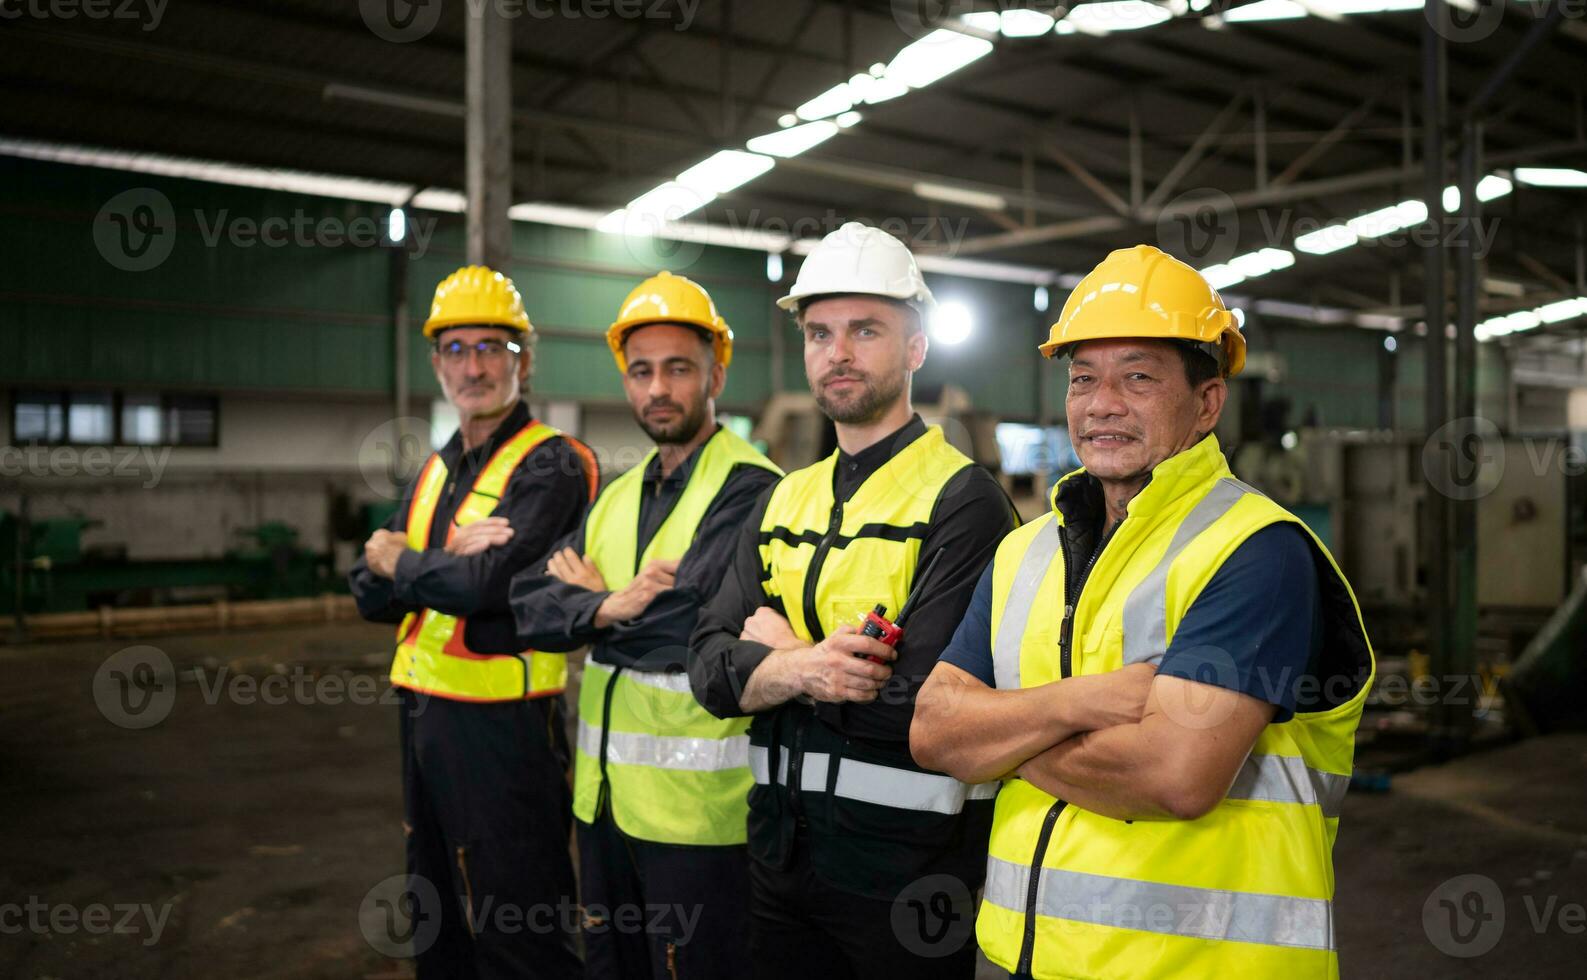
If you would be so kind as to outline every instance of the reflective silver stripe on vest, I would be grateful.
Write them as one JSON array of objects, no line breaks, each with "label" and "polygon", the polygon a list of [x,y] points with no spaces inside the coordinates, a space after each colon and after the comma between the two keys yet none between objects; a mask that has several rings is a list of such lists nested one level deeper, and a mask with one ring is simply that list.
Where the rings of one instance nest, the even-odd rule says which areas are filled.
[{"label": "reflective silver stripe on vest", "polygon": [[[624,680],[660,690],[681,694],[693,694],[687,672],[679,671],[659,672],[626,668],[621,675]],[[586,661],[585,669],[600,672],[609,676],[615,671],[611,666],[594,661]]]},{"label": "reflective silver stripe on vest", "polygon": [[[807,792],[825,792],[830,758],[826,753],[804,753],[801,771],[801,790]],[[766,785],[771,782],[769,771],[768,748],[761,746],[749,745],[749,767],[756,783]],[[789,757],[787,751],[779,754],[779,763],[776,781],[779,785],[787,785]]]},{"label": "reflective silver stripe on vest", "polygon": [[1020,688],[1020,646],[1042,582],[1059,551],[1061,542],[1058,525],[1054,518],[1035,534],[1022,557],[1003,610],[993,645],[994,679],[996,688],[1010,690]]},{"label": "reflective silver stripe on vest", "polygon": [[[1041,869],[1035,909],[1040,917],[1200,939],[1232,941],[1334,951],[1332,903],[1324,900],[1171,885],[1048,868]],[[1029,868],[989,857],[984,899],[996,905],[1019,912],[1025,908]]]},{"label": "reflective silver stripe on vest", "polygon": [[1233,478],[1223,478],[1199,501],[1176,529],[1168,548],[1154,568],[1135,587],[1126,599],[1122,615],[1123,635],[1123,663],[1127,665],[1142,662],[1159,663],[1167,649],[1167,576],[1173,562],[1190,542],[1230,510],[1251,489]]},{"label": "reflective silver stripe on vest", "polygon": [[[687,771],[721,771],[746,767],[749,763],[748,735],[732,736],[722,739],[668,736],[612,731],[606,741],[607,763]],[[602,728],[581,721],[578,727],[578,749],[588,755],[600,758]]]},{"label": "reflective silver stripe on vest", "polygon": [[[897,808],[953,815],[962,812],[966,800],[982,800],[994,798],[1002,783],[965,784],[949,776],[901,769],[848,759],[840,759],[834,793],[836,797]],[[827,753],[805,753],[801,765],[800,789],[804,792],[826,792],[831,759]],[[750,745],[749,766],[756,782],[763,785],[771,783],[766,747]],[[788,753],[780,753],[776,783],[787,785]]]},{"label": "reflective silver stripe on vest", "polygon": [[1319,806],[1326,818],[1339,817],[1343,800],[1349,788],[1349,776],[1310,768],[1301,757],[1264,754],[1252,754],[1247,758],[1227,795],[1227,799],[1267,801]]}]

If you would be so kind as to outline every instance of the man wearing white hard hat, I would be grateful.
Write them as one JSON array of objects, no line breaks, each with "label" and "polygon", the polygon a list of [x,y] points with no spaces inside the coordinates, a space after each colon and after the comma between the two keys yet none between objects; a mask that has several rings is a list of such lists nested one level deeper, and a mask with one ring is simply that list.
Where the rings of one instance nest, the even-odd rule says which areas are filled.
[{"label": "man wearing white hard hat", "polygon": [[[807,377],[818,404],[835,425],[839,449],[821,462],[789,474],[762,495],[746,523],[720,591],[702,613],[689,650],[689,674],[697,700],[718,717],[751,716],[748,832],[752,888],[751,966],[746,976],[832,978],[893,976],[969,978],[973,974],[972,897],[981,884],[994,785],[972,786],[915,764],[907,745],[915,695],[956,625],[998,540],[1016,525],[1014,510],[993,477],[947,443],[938,427],[925,425],[911,407],[910,382],[928,354],[922,316],[935,304],[913,257],[900,241],[876,229],[850,222],[825,238],[807,258],[781,307],[794,313],[802,336]],[[907,602],[910,611],[894,644],[861,632],[871,611],[898,618]]]}]

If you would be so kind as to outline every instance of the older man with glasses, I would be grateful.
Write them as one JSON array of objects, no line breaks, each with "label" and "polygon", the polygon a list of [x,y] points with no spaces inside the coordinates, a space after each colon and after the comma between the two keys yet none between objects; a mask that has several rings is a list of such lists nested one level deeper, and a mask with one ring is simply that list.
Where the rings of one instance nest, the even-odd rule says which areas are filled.
[{"label": "older man with glasses", "polygon": [[512,281],[487,267],[469,265],[439,284],[423,333],[435,344],[430,361],[446,398],[459,412],[459,431],[426,463],[388,527],[374,533],[349,578],[360,612],[369,620],[399,623],[390,681],[399,691],[407,862],[418,976],[574,978],[583,975],[573,935],[574,879],[569,850],[571,819],[561,695],[567,676],[566,655],[522,648],[508,603],[508,583],[520,570],[543,563],[553,543],[577,527],[599,481],[594,458],[582,444],[531,417],[523,398],[532,367],[532,328]]}]

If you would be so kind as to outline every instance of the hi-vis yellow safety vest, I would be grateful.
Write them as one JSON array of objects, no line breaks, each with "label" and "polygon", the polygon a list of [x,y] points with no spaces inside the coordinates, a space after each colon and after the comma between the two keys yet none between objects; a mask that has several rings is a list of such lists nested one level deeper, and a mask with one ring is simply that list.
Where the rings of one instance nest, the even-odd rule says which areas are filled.
[{"label": "hi-vis yellow safety vest", "polygon": [[[390,674],[392,685],[455,700],[489,702],[553,696],[563,692],[567,680],[566,654],[526,650],[516,653],[486,653],[469,650],[465,642],[465,619],[427,609],[405,616],[397,632],[398,643]],[[486,518],[498,507],[512,473],[538,444],[563,434],[548,425],[532,421],[503,442],[480,471],[470,491],[458,509],[447,532],[448,542],[457,529]],[[422,469],[409,510],[406,529],[408,547],[421,551],[428,548],[434,515],[449,473],[439,454],[433,454]]]},{"label": "hi-vis yellow safety vest", "polygon": [[[1325,673],[1349,677],[1348,700],[1324,711],[1297,711],[1292,720],[1265,727],[1223,802],[1200,819],[1120,821],[1067,805],[1019,778],[1008,779],[997,798],[984,897],[977,924],[979,944],[993,963],[1042,978],[1330,978],[1339,975],[1334,936],[1332,848],[1353,762],[1354,736],[1375,668],[1354,594],[1327,550],[1311,531],[1322,599]],[[1213,436],[1158,465],[1092,566],[1078,596],[1067,595],[1062,513],[1049,513],[1006,536],[994,559],[991,637],[998,688],[1037,687],[1065,676],[1102,673],[1142,661],[1158,662],[1196,596],[1233,551],[1260,528],[1297,518],[1232,475]]]},{"label": "hi-vis yellow safety vest", "polygon": [[[615,667],[592,658],[586,662],[581,686],[575,766],[574,813],[581,821],[594,822],[605,800],[617,825],[626,835],[643,840],[684,845],[744,844],[749,784],[747,719],[718,719],[698,705],[685,673]],[[731,431],[721,427],[704,445],[679,499],[640,555],[636,555],[644,472],[655,453],[619,477],[601,494],[585,520],[587,550],[611,591],[625,587],[649,561],[682,559],[694,541],[698,527],[736,466],[756,466],[781,475],[776,465]]]},{"label": "hi-vis yellow safety vest", "polygon": [[[806,642],[818,642],[842,625],[860,626],[865,614],[881,602],[896,616],[912,587],[923,541],[946,483],[973,461],[947,443],[940,428],[933,425],[871,474],[846,502],[836,501],[833,482],[838,453],[785,477],[773,490],[760,530],[760,552],[767,575],[762,584],[765,596],[779,602],[793,631]],[[804,807],[814,821],[829,813],[837,820],[856,803],[895,809],[875,822],[901,845],[930,848],[957,834],[955,817],[996,793],[997,783],[974,786],[916,766],[905,750],[883,759],[818,724],[784,744],[774,712],[757,715],[751,730],[750,763],[757,784],[771,792],[831,793],[833,806]]]}]

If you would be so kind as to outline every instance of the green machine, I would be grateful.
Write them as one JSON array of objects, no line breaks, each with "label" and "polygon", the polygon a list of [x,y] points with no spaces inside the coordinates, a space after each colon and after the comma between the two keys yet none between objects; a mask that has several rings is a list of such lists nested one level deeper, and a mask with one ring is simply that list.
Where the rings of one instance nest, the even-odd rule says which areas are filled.
[{"label": "green machine", "polygon": [[233,600],[292,598],[346,589],[333,570],[331,557],[299,547],[297,529],[280,522],[269,522],[237,531],[244,540],[214,559],[130,560],[123,554],[83,548],[82,533],[100,522],[76,516],[30,521],[25,536],[18,515],[0,510],[0,614],[14,614],[19,600],[25,614],[83,611],[102,606],[149,606],[223,597]]}]

